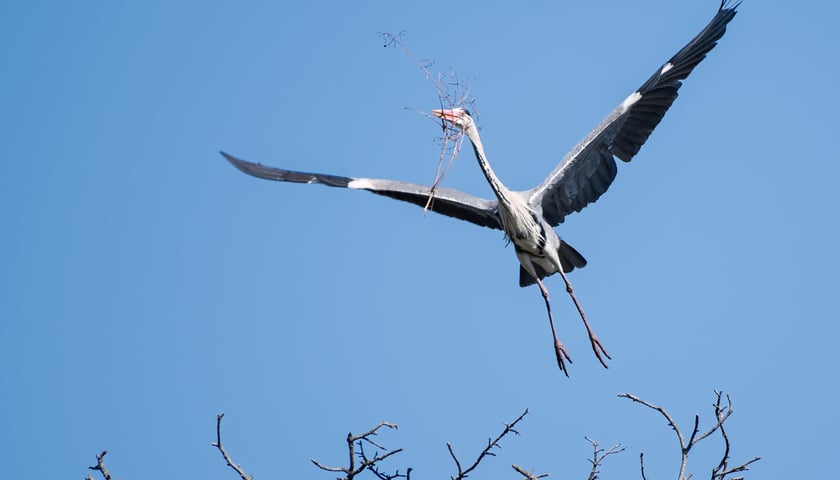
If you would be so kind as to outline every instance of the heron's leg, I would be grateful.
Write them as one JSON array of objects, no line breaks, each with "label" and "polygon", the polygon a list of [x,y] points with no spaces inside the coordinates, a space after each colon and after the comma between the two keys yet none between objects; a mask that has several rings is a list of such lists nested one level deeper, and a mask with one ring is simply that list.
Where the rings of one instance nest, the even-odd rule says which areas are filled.
[{"label": "heron's leg", "polygon": [[582,308],[574,293],[572,285],[561,268],[558,271],[562,277],[565,283],[567,291],[571,297],[582,319],[587,331],[591,344],[593,350],[601,364],[606,368],[608,367],[601,355],[602,352],[607,359],[611,359],[611,358],[591,328],[589,324]]},{"label": "heron's leg", "polygon": [[554,340],[555,353],[558,365],[562,372],[568,377],[569,375],[564,361],[564,357],[571,363],[573,363],[565,347],[557,336],[549,301],[549,295],[547,290],[539,278],[535,276],[536,281],[539,286],[546,305],[547,311]]}]

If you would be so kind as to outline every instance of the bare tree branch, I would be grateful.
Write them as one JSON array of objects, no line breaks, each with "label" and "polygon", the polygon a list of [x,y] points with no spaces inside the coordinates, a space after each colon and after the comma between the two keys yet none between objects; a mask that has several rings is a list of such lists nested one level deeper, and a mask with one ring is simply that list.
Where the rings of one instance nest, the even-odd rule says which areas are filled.
[{"label": "bare tree branch", "polygon": [[[404,32],[393,34],[386,32],[379,32],[387,47],[393,47],[398,48],[408,55],[422,71],[427,79],[433,82],[436,88],[441,108],[453,108],[468,105],[475,111],[475,99],[469,95],[470,85],[462,83],[451,69],[448,74],[439,73],[435,75],[430,71],[435,62],[419,59],[403,42]],[[462,131],[449,125],[441,119],[440,123],[444,136],[441,143],[441,151],[434,178],[432,183],[428,200],[424,208],[424,213],[432,207],[436,190],[454,163],[463,143],[464,135]],[[437,122],[435,118],[427,113],[412,109],[416,112]]]},{"label": "bare tree branch", "polygon": [[[722,392],[715,391],[717,400],[714,406],[716,416],[718,419],[718,424],[725,446],[723,455],[718,465],[712,469],[711,480],[724,480],[727,475],[748,470],[748,466],[756,461],[760,460],[760,457],[756,457],[738,466],[731,468],[728,467],[728,463],[730,450],[730,444],[729,439],[724,427],[724,420],[733,412],[731,398],[727,394],[727,400],[728,406],[725,412],[721,405],[721,398]],[[730,480],[742,480],[744,477],[734,477]]]},{"label": "bare tree branch", "polygon": [[506,424],[502,432],[497,436],[495,440],[488,439],[488,445],[484,448],[475,461],[471,466],[464,470],[453,449],[450,443],[447,443],[447,447],[451,456],[455,462],[458,470],[458,475],[451,477],[453,480],[462,480],[468,477],[468,474],[473,471],[486,456],[496,456],[491,450],[494,448],[501,448],[499,443],[503,437],[512,432],[517,435],[520,434],[514,428],[518,422],[522,420],[529,412],[527,408],[519,417],[510,424]]},{"label": "bare tree branch", "polygon": [[[717,466],[712,469],[711,480],[726,480],[727,475],[734,473],[748,470],[749,465],[759,460],[761,457],[756,457],[734,468],[728,468],[730,446],[729,439],[724,427],[725,422],[733,412],[731,397],[726,396],[727,406],[722,406],[722,392],[715,391],[716,400],[713,405],[716,421],[710,429],[699,435],[699,416],[695,415],[694,425],[688,443],[685,442],[682,434],[673,419],[667,411],[636,396],[628,393],[620,394],[619,397],[627,398],[659,412],[666,420],[678,436],[681,453],[681,461],[677,480],[688,480],[692,475],[686,473],[688,456],[692,447],[715,432],[720,431],[724,444],[724,450],[721,460]],[[641,471],[642,479],[646,480],[644,469],[643,455],[640,455]],[[742,477],[728,479],[731,480],[742,480]]]},{"label": "bare tree branch", "polygon": [[[103,450],[100,454],[96,455],[97,463],[96,465],[87,467],[91,470],[96,471],[100,471],[105,480],[111,480],[111,475],[105,467],[103,458],[107,454],[107,450]],[[85,479],[92,480],[94,478],[92,475],[88,475]]]},{"label": "bare tree branch", "polygon": [[[629,393],[623,393],[618,396],[643,405],[660,413],[675,432],[680,445],[681,459],[678,480],[689,480],[693,474],[686,473],[688,456],[693,446],[719,431],[723,442],[723,451],[719,462],[711,470],[710,480],[743,480],[744,477],[733,475],[749,470],[749,466],[762,459],[758,456],[736,466],[730,466],[731,443],[724,424],[733,412],[732,401],[728,394],[724,403],[722,392],[715,391],[716,399],[713,405],[715,416],[715,425],[700,434],[699,416],[695,415],[692,432],[687,443],[675,421],[665,409]],[[346,439],[348,451],[348,467],[329,467],[312,458],[311,462],[321,470],[344,474],[336,480],[353,480],[367,469],[379,480],[410,480],[411,468],[407,468],[404,474],[397,470],[392,473],[380,469],[382,462],[392,456],[402,452],[402,448],[390,450],[374,439],[382,428],[397,429],[398,425],[382,421],[371,429],[359,435],[348,433]],[[465,480],[487,456],[496,456],[494,449],[501,449],[501,440],[510,433],[519,434],[516,427],[530,411],[526,409],[513,422],[504,424],[504,429],[494,438],[488,438],[487,444],[472,463],[465,469],[455,453],[451,443],[447,443],[447,449],[457,468],[457,475],[451,476],[451,480]],[[592,447],[592,455],[589,462],[592,466],[587,480],[599,480],[600,470],[608,456],[625,451],[625,447],[620,444],[604,449],[595,441],[585,437]],[[224,414],[218,414],[217,419],[217,440],[210,445],[218,449],[226,463],[244,480],[253,480],[239,465],[234,463],[222,444],[221,435],[221,424]],[[549,473],[536,474],[513,463],[512,468],[526,480],[538,480],[548,477]],[[111,475],[105,467],[103,460],[108,451],[103,451],[97,457],[97,465],[89,466],[90,470],[99,471],[105,480],[111,480]],[[643,452],[639,455],[641,479],[647,480]],[[364,448],[375,448],[372,457]],[[94,480],[94,475],[87,475],[85,480]]]},{"label": "bare tree branch", "polygon": [[217,448],[221,453],[228,466],[229,466],[240,475],[242,480],[252,480],[253,477],[247,474],[240,465],[234,463],[222,445],[221,436],[221,424],[224,413],[217,415],[217,441],[211,444],[212,446]]},{"label": "bare tree branch", "polygon": [[680,473],[678,479],[682,480],[685,467],[685,451],[686,451],[684,438],[681,433],[675,422],[664,408],[654,405],[630,393],[618,394],[619,397],[627,398],[659,412],[664,416],[669,425],[675,432],[678,438],[680,449],[683,454],[683,461],[681,465]]},{"label": "bare tree branch", "polygon": [[[379,428],[386,427],[397,430],[398,425],[382,421],[375,427],[360,435],[347,434],[346,440],[348,447],[348,467],[333,467],[325,466],[315,459],[311,459],[312,463],[322,470],[333,472],[340,472],[346,474],[340,480],[351,480],[365,470],[369,470],[381,480],[392,480],[398,478],[404,478],[409,479],[411,468],[407,469],[405,474],[400,474],[398,469],[394,474],[385,473],[379,469],[377,464],[389,457],[402,451],[402,449],[390,450],[369,438],[378,435]],[[367,456],[363,449],[365,443],[385,451],[384,453],[376,452],[372,458]],[[357,457],[360,461],[357,466]]]},{"label": "bare tree branch", "polygon": [[640,453],[640,462],[641,474],[642,480],[647,480],[647,478],[645,474],[644,463],[644,459],[643,461],[644,455],[644,453]]},{"label": "bare tree branch", "polygon": [[[733,412],[731,398],[727,395],[728,406],[725,411],[721,406],[721,400],[722,392],[715,391],[716,401],[713,406],[715,411],[717,421],[714,426],[691,443],[689,444],[689,448],[695,443],[699,442],[713,433],[719,428],[722,428],[723,424],[726,420]],[[695,425],[695,431],[697,428],[696,423]]]},{"label": "bare tree branch", "polygon": [[[405,474],[400,474],[399,470],[396,470],[393,474],[385,472],[379,469],[378,463],[393,454],[400,453],[402,449],[391,451],[377,458],[377,454],[375,454],[373,459],[369,459],[364,452],[363,444],[360,440],[357,444],[359,448],[359,456],[361,459],[363,464],[368,464],[367,469],[373,473],[379,480],[393,480],[399,478],[409,478],[412,469],[408,467]],[[379,446],[368,439],[365,440],[383,450],[387,450],[385,447]]]},{"label": "bare tree branch", "polygon": [[533,471],[529,472],[517,465],[513,463],[512,468],[519,473],[524,476],[526,480],[536,480],[550,476],[549,472],[537,475],[533,473]]},{"label": "bare tree branch", "polygon": [[[469,93],[470,89],[469,84],[465,84],[458,80],[457,75],[451,71],[446,75],[441,74],[433,75],[431,71],[434,62],[429,60],[421,60],[407,47],[403,41],[406,32],[401,32],[397,34],[393,34],[386,32],[380,32],[379,34],[385,42],[385,47],[393,47],[398,48],[410,57],[413,61],[422,71],[427,79],[433,82],[437,90],[441,105],[450,107],[461,106],[465,104],[472,104],[473,100]],[[454,93],[449,89],[454,88]]]},{"label": "bare tree branch", "polygon": [[588,480],[597,480],[600,472],[598,469],[606,458],[611,455],[622,452],[626,449],[619,444],[615,445],[606,450],[599,448],[599,444],[597,442],[585,437],[585,439],[593,446],[593,457],[590,461],[592,468],[588,477]]}]

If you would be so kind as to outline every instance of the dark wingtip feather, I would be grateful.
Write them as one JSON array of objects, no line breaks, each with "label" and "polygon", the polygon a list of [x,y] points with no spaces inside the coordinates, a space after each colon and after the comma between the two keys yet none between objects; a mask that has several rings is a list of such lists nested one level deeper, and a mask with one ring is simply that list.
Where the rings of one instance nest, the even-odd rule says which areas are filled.
[{"label": "dark wingtip feather", "polygon": [[221,150],[218,152],[230,163],[239,170],[247,174],[252,174],[249,168],[249,165],[254,165],[249,162],[245,161],[227,153]]},{"label": "dark wingtip feather", "polygon": [[297,183],[320,184],[335,187],[346,188],[353,179],[348,177],[333,175],[286,170],[246,161],[233,156],[223,151],[219,151],[234,167],[247,174],[259,178],[277,181],[281,181]]},{"label": "dark wingtip feather", "polygon": [[743,1],[739,0],[733,4],[731,4],[731,0],[722,0],[719,10],[730,10],[734,11],[739,7],[742,2]]},{"label": "dark wingtip feather", "polygon": [[[740,0],[731,5],[728,0],[722,0],[719,10],[703,30],[673,56],[637,90],[643,97],[633,106],[624,125],[615,138],[611,149],[613,154],[623,161],[628,162],[636,155],[677,97],[682,82],[716,45],[726,32],[726,27],[736,14],[735,9],[741,4]],[[671,66],[667,70],[663,69],[667,65]]]}]

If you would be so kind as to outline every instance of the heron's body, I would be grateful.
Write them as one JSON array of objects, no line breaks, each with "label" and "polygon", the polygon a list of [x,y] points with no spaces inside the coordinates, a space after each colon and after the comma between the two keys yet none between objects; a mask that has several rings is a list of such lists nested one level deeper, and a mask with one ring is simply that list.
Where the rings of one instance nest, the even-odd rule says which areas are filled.
[{"label": "heron's body", "polygon": [[497,198],[497,210],[502,229],[509,240],[514,244],[514,248],[521,265],[520,284],[526,286],[534,283],[535,279],[540,279],[559,271],[569,272],[576,267],[584,267],[587,261],[573,248],[561,240],[552,227],[544,218],[539,204],[530,204],[527,192],[510,191],[498,178],[487,160],[477,129],[466,110],[454,110],[446,111],[436,110],[434,114],[451,123],[463,122],[459,126],[470,139],[478,163]]},{"label": "heron's body", "polygon": [[[467,135],[474,149],[477,161],[497,199],[487,200],[455,190],[384,179],[356,178],[283,170],[241,160],[223,152],[224,156],[237,168],[250,175],[267,179],[300,183],[321,183],[329,186],[368,190],[374,193],[424,206],[432,193],[435,197],[430,208],[434,211],[482,226],[503,230],[513,244],[520,263],[520,286],[538,283],[551,319],[548,293],[541,280],[555,273],[561,274],[587,328],[593,349],[605,367],[601,352],[609,358],[589,326],[565,273],[587,265],[584,257],[559,237],[553,228],[564,221],[565,216],[578,211],[599,198],[614,180],[617,170],[615,158],[628,162],[635,156],[676,98],[681,83],[702,60],[724,34],[727,25],[735,15],[738,3],[728,6],[727,0],[723,0],[716,15],[702,31],[649,78],[645,83],[622,102],[566,155],[540,185],[523,192],[509,190],[496,176],[488,162],[475,124],[466,109],[434,110],[434,114]],[[567,374],[563,358],[570,359],[555,333],[555,349],[559,366]]]}]

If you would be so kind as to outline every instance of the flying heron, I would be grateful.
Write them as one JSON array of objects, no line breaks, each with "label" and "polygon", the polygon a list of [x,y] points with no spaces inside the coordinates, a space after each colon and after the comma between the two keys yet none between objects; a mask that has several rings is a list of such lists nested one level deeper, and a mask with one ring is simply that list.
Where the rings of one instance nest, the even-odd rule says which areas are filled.
[{"label": "flying heron", "polygon": [[682,82],[715,46],[734,17],[739,4],[723,0],[716,14],[704,29],[653,74],[644,84],[625,99],[569,152],[538,186],[526,191],[513,191],[506,188],[490,167],[475,123],[467,110],[459,107],[431,112],[446,124],[463,132],[471,141],[478,164],[495,194],[496,200],[483,199],[457,190],[384,179],[356,178],[279,169],[245,161],[223,152],[223,156],[237,168],[247,174],[269,180],[315,184],[364,190],[425,207],[431,194],[435,198],[429,205],[432,211],[482,226],[502,230],[513,245],[520,264],[519,284],[523,287],[537,283],[544,299],[553,336],[556,359],[560,369],[568,376],[565,360],[572,362],[567,350],[557,337],[549,302],[549,293],[541,279],[559,272],[586,328],[593,351],[602,365],[608,367],[603,357],[611,358],[591,328],[566,275],[574,269],[584,267],[587,262],[581,254],[558,236],[553,229],[569,215],[596,201],[608,188],[616,176],[617,169],[615,157],[627,163],[635,156],[676,98]]}]

